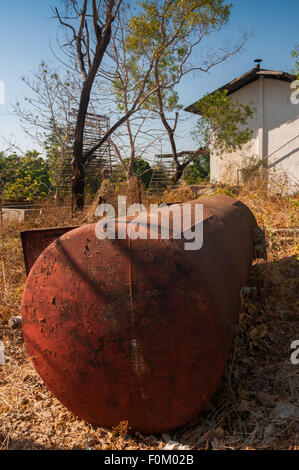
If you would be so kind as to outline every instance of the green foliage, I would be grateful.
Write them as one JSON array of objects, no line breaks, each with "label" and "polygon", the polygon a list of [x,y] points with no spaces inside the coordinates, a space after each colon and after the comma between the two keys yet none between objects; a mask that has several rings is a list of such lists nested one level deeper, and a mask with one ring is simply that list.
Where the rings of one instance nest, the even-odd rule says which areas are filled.
[{"label": "green foliage", "polygon": [[4,199],[20,201],[26,201],[30,202],[44,198],[49,193],[51,186],[49,175],[49,166],[39,155],[37,151],[28,151],[24,156],[10,155],[6,157],[2,154],[0,157],[0,191]]},{"label": "green foliage", "polygon": [[290,218],[292,222],[294,224],[298,222],[299,205],[299,201],[298,199],[288,198],[291,210],[290,214]]},{"label": "green foliage", "polygon": [[[136,158],[133,163],[133,167],[132,176],[139,176],[141,181],[144,185],[145,189],[148,189],[153,171],[149,163],[141,158]],[[126,175],[123,167],[118,166],[120,167],[116,168],[117,179],[112,175],[112,181],[117,182],[122,182],[126,180]],[[130,158],[123,159],[127,169],[129,169],[130,162]]]},{"label": "green foliage", "polygon": [[[144,185],[146,189],[148,189],[151,179],[153,171],[151,168],[150,164],[146,161],[140,158],[136,158],[133,163],[133,176],[135,175],[139,176]],[[125,161],[127,165],[129,165],[131,160],[127,159]]]},{"label": "green foliage", "polygon": [[291,55],[295,60],[295,67],[294,74],[296,74],[299,80],[299,43],[292,52]]},{"label": "green foliage", "polygon": [[[203,37],[213,31],[218,30],[227,22],[230,14],[231,5],[223,5],[223,0],[154,0],[150,1],[145,0],[138,2],[138,14],[132,17],[129,22],[129,30],[126,40],[126,46],[134,62],[134,68],[136,75],[133,80],[137,86],[140,81],[140,76],[141,64],[152,61],[153,67],[147,81],[147,89],[154,89],[158,81],[163,103],[164,110],[171,111],[181,109],[178,100],[178,95],[174,87],[186,72],[187,64],[195,46],[199,44]],[[154,110],[158,108],[158,95],[154,92],[143,106]]]},{"label": "green foliage", "polygon": [[[141,70],[145,63],[150,65],[150,72],[147,78],[147,90],[155,90],[143,104],[143,107],[159,116],[168,135],[177,169],[180,165],[176,158],[176,153],[174,136],[178,121],[178,112],[181,108],[178,94],[175,88],[186,74],[196,70],[207,71],[216,65],[224,61],[242,47],[242,40],[235,49],[223,49],[214,54],[210,54],[209,59],[202,59],[197,55],[195,63],[192,59],[197,48],[204,38],[221,29],[227,22],[230,16],[231,4],[225,5],[223,0],[141,0],[139,4],[138,14],[131,18],[128,25],[128,34],[126,38],[126,47],[135,62],[134,67]],[[210,143],[209,130],[212,126],[216,137],[217,151],[234,150],[250,139],[251,132],[246,126],[248,117],[252,115],[253,111],[251,107],[232,103],[225,94],[217,94],[213,97],[208,96],[203,99],[201,104],[203,117],[200,121],[195,132],[201,143]],[[208,170],[203,161],[194,162],[191,171],[186,173],[189,182],[208,177]],[[173,127],[166,114],[172,112],[177,113],[172,117]],[[138,80],[131,81],[138,86]],[[176,178],[180,174],[178,169]]]},{"label": "green foliage", "polygon": [[210,174],[210,157],[209,153],[200,153],[185,170],[184,173],[184,181],[188,184],[196,184],[205,181],[209,180]]},{"label": "green foliage", "polygon": [[201,117],[198,122],[195,130],[192,135],[202,143],[208,144],[212,143],[213,147],[218,155],[220,155],[225,152],[231,152],[241,148],[251,138],[252,132],[247,126],[248,119],[251,118],[256,110],[253,105],[246,105],[240,104],[236,101],[232,101],[228,95],[228,90],[217,91],[202,98],[197,104],[197,110],[201,113]]},{"label": "green foliage", "polygon": [[[161,45],[167,45],[171,38],[173,42],[163,52],[162,59],[165,60],[169,59],[169,51],[175,52],[176,56],[180,58],[185,55],[188,41],[190,34],[197,31],[204,33],[207,28],[217,28],[222,26],[228,21],[230,10],[232,5],[223,5],[223,0],[166,0],[162,1],[156,0],[143,0],[138,2],[139,10],[138,15],[132,17],[129,22],[129,35],[127,41],[128,46],[139,54],[143,54],[145,50],[154,52],[158,57],[161,52]],[[180,44],[179,48],[176,47]]]},{"label": "green foliage", "polygon": [[237,198],[237,196],[233,191],[226,187],[220,187],[216,189],[210,196],[219,195],[224,195],[232,197]]}]

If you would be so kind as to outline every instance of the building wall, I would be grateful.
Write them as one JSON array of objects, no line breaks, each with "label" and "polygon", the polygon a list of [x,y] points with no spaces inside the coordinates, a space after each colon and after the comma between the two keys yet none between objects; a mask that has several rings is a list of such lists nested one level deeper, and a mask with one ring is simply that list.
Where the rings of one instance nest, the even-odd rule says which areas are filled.
[{"label": "building wall", "polygon": [[299,104],[295,105],[290,101],[291,92],[290,83],[273,80],[266,80],[265,95],[265,117],[267,137],[267,164],[273,179],[276,179],[284,184],[284,179],[286,179],[291,193],[299,190]]},{"label": "building wall", "polygon": [[291,92],[290,83],[272,79],[266,79],[262,75],[260,78],[232,94],[231,99],[236,100],[243,104],[253,103],[257,111],[249,121],[248,126],[253,132],[251,140],[238,151],[224,154],[220,158],[211,147],[211,181],[236,184],[241,183],[241,175],[240,170],[245,167],[250,159],[263,159],[270,169],[270,173],[277,176],[279,173],[283,179],[288,178],[291,191],[299,190],[299,105],[292,104],[290,100]]}]

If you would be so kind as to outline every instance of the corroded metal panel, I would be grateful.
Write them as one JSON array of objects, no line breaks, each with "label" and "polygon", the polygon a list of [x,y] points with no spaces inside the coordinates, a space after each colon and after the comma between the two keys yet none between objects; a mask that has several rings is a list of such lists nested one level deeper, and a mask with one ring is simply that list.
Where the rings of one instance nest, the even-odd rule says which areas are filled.
[{"label": "corroded metal panel", "polygon": [[26,272],[28,276],[31,268],[40,254],[46,249],[48,245],[61,236],[65,233],[78,227],[76,226],[72,226],[70,227],[49,228],[26,230],[21,232],[21,237],[23,249]]}]

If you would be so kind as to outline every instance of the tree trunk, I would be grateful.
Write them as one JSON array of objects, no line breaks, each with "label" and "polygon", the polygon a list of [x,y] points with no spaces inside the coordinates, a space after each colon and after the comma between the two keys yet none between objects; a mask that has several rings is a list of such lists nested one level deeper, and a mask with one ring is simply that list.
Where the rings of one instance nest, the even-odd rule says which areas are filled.
[{"label": "tree trunk", "polygon": [[73,150],[73,160],[72,164],[73,168],[72,189],[72,197],[73,207],[78,210],[84,209],[84,197],[85,175],[85,166],[86,166],[83,154],[83,145],[85,122],[89,104],[91,91],[96,73],[100,65],[101,59],[97,50],[96,55],[91,69],[85,82],[84,82],[81,94],[75,132],[75,138]]},{"label": "tree trunk", "polygon": [[184,169],[183,166],[179,165],[175,167],[177,168],[176,169],[175,173],[172,178],[171,182],[171,186],[174,186],[181,178],[183,174]]},{"label": "tree trunk", "polygon": [[111,38],[111,24],[109,24],[106,29],[105,35],[98,43],[96,47],[94,59],[82,88],[75,132],[75,140],[73,150],[73,161],[72,165],[74,170],[72,181],[72,199],[73,207],[78,210],[82,210],[84,206],[85,167],[88,162],[84,157],[83,152],[83,143],[85,123],[91,92],[95,77],[101,63],[104,54]]},{"label": "tree trunk", "polygon": [[86,116],[88,107],[93,80],[88,80],[84,83],[81,94],[79,108],[76,125],[73,152],[72,169],[73,167],[72,188],[72,207],[76,210],[82,210],[84,207],[84,198],[85,176],[85,165],[83,161],[83,140]]},{"label": "tree trunk", "polygon": [[84,207],[84,199],[85,177],[85,169],[81,162],[73,158],[72,163],[73,170],[72,185],[72,212],[78,210],[82,210]]}]

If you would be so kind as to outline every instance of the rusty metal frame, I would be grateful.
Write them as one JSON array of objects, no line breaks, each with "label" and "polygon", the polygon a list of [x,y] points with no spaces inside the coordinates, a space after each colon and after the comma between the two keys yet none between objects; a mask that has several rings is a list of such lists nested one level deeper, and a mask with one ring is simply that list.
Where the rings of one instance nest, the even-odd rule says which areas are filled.
[{"label": "rusty metal frame", "polygon": [[39,256],[51,243],[64,234],[78,227],[79,226],[70,226],[66,227],[48,228],[26,230],[21,232],[21,236],[24,258],[25,265],[26,269],[26,274],[28,275],[33,265]]}]

